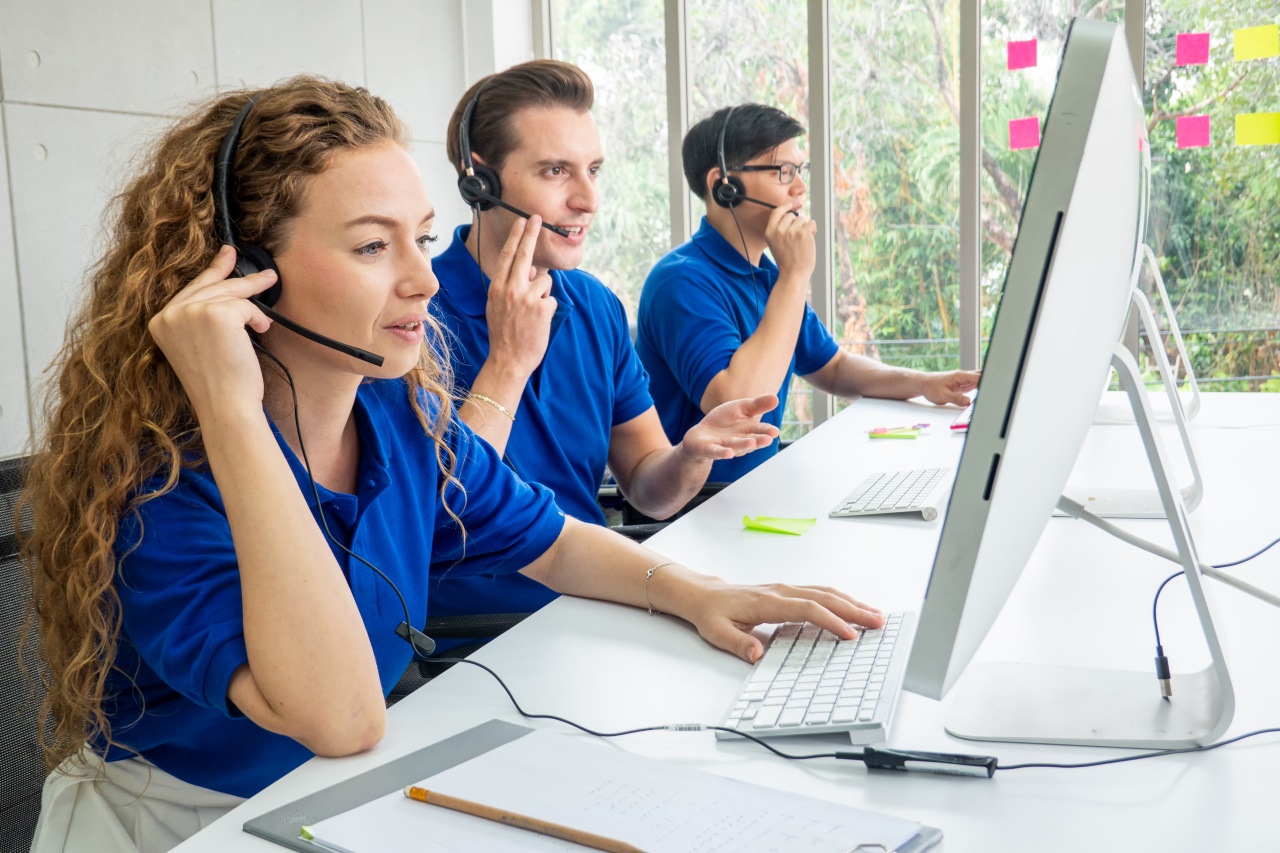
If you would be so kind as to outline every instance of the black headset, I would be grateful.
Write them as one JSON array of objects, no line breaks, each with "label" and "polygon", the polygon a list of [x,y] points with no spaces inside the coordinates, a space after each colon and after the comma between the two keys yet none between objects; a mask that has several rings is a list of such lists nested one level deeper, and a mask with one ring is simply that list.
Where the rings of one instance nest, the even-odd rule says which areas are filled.
[{"label": "black headset", "polygon": [[[459,124],[459,142],[462,172],[458,180],[458,189],[462,198],[467,205],[478,212],[485,211],[498,206],[528,220],[532,215],[501,200],[501,183],[496,171],[484,164],[476,165],[471,151],[470,136],[473,117],[481,95],[488,84],[486,80],[467,104]],[[567,229],[543,221],[540,225],[548,230],[565,237],[571,236]]]},{"label": "black headset", "polygon": [[[721,175],[720,181],[713,186],[712,198],[719,206],[729,209],[733,209],[745,201],[771,209],[776,209],[776,205],[747,196],[745,184],[739,177],[730,175],[725,152],[726,137],[730,119],[738,105],[729,107],[720,129],[717,150],[717,162]],[[798,211],[792,210],[792,215],[799,216]]]},{"label": "black headset", "polygon": [[736,109],[736,105],[729,108],[722,123],[718,139],[717,154],[717,162],[721,175],[721,180],[715,184],[712,193],[714,201],[722,207],[731,209],[739,205],[746,200],[755,200],[747,198],[745,185],[739,177],[730,175],[727,165],[725,150],[726,135],[731,116]]},{"label": "black headset", "polygon": [[277,267],[269,252],[257,245],[241,241],[231,213],[231,198],[232,162],[246,117],[260,96],[256,93],[242,107],[221,143],[216,157],[212,191],[215,204],[215,226],[220,241],[235,248],[237,257],[232,277],[243,277],[269,269],[276,273],[276,280],[270,289],[248,298],[272,321],[301,336],[342,353],[377,366],[383,366],[384,358],[376,354],[332,339],[304,327],[276,312],[273,307],[280,298],[283,283]]}]

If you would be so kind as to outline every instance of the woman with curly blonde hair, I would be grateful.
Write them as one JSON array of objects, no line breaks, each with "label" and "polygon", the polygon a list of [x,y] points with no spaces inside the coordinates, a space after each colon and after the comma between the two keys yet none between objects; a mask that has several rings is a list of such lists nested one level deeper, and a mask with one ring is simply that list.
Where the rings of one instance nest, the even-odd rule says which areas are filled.
[{"label": "woman with curly blonde hair", "polygon": [[[385,697],[416,652],[400,635],[427,618],[429,576],[520,571],[557,591],[655,608],[689,620],[709,642],[753,661],[762,651],[748,629],[761,622],[808,620],[850,637],[849,622],[878,625],[880,614],[833,590],[790,586],[736,587],[672,564],[610,532],[563,517],[546,488],[523,483],[453,414],[444,349],[426,307],[438,288],[427,249],[435,216],[399,120],[384,102],[361,89],[303,76],[265,90],[224,93],[175,123],[116,200],[106,248],[61,352],[26,498],[36,525],[26,544],[47,697],[42,710],[49,775],[34,850],[165,851],[311,757],[355,754],[379,742],[385,727]],[[235,278],[236,251],[220,244],[213,193],[215,155],[240,113],[244,127],[230,164],[228,212],[241,240],[264,248],[276,268]],[[272,320],[252,297],[278,285],[277,312],[297,323],[385,358],[379,368],[305,339]],[[537,218],[512,228],[499,275],[529,278]]]}]

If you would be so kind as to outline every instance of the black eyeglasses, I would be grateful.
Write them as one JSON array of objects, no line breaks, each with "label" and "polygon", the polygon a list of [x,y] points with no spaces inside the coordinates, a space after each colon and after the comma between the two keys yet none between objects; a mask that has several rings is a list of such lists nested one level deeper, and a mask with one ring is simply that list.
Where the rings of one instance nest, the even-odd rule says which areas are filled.
[{"label": "black eyeglasses", "polygon": [[792,182],[798,174],[802,179],[807,181],[810,166],[810,162],[798,163],[785,162],[780,164],[760,165],[743,165],[729,167],[729,171],[748,172],[760,172],[773,171],[777,172],[779,183],[786,185]]}]

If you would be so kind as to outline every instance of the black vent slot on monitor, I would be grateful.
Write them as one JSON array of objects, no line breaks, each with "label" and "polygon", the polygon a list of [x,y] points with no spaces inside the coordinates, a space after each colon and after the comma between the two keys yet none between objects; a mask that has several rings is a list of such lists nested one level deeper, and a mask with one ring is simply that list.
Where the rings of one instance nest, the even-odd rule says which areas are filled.
[{"label": "black vent slot on monitor", "polygon": [[1010,395],[1000,434],[1002,440],[1006,438],[1010,421],[1015,407],[1029,349],[1038,321],[1046,282],[1055,258],[1064,214],[1063,211],[1058,211],[1055,217],[1047,254],[1042,269],[1037,288],[1031,318],[1023,345],[1014,379],[1014,386]]},{"label": "black vent slot on monitor", "polygon": [[983,496],[983,501],[989,501],[993,490],[997,475],[1000,462],[1000,454],[994,454],[987,481],[984,489]]}]

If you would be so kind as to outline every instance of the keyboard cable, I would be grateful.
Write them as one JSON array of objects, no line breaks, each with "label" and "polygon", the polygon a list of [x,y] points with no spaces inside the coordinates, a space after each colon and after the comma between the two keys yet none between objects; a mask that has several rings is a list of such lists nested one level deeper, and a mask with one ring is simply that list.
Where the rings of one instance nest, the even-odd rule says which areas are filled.
[{"label": "keyboard cable", "polygon": [[[1156,751],[1110,759],[1072,764],[1030,763],[1000,766],[996,757],[953,753],[924,752],[865,746],[861,751],[840,751],[797,755],[780,750],[760,738],[735,728],[699,723],[682,723],[647,726],[615,732],[600,732],[558,715],[526,712],[503,679],[492,668],[471,659],[430,656],[435,643],[412,627],[407,605],[397,585],[381,570],[340,543],[329,529],[318,490],[302,439],[295,384],[289,371],[278,358],[254,341],[253,346],[282,371],[291,390],[295,425],[298,435],[302,459],[311,487],[324,533],[334,545],[373,571],[375,575],[392,587],[404,612],[405,619],[395,632],[409,642],[418,658],[440,663],[467,664],[483,670],[497,681],[518,713],[524,718],[557,721],[598,738],[610,738],[655,731],[682,732],[722,731],[743,738],[786,760],[798,761],[828,759],[861,761],[868,769],[911,771],[992,778],[996,771],[1036,768],[1071,769],[1113,764],[1183,753],[1207,751],[1262,734],[1280,733],[1280,728],[1261,729],[1209,745]],[[1249,557],[1213,568],[1224,568],[1247,562],[1279,543],[1279,539]],[[1164,581],[1156,595],[1156,601],[1165,584],[1183,573],[1179,572]]]}]

